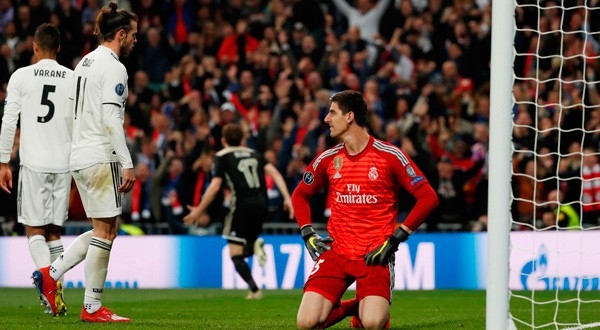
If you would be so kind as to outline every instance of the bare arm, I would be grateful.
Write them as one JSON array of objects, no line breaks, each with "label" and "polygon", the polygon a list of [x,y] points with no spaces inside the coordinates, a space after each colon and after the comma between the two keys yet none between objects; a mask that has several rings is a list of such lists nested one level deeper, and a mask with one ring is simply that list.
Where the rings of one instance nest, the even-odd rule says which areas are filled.
[{"label": "bare arm", "polygon": [[218,177],[213,177],[210,183],[202,197],[202,199],[199,205],[195,207],[188,205],[187,207],[191,212],[183,218],[185,225],[197,224],[200,219],[200,216],[213,201],[220,190],[222,185],[222,178]]},{"label": "bare arm", "polygon": [[284,200],[283,202],[284,210],[288,211],[290,220],[294,218],[294,212],[289,191],[288,191],[286,183],[284,179],[277,169],[273,165],[269,163],[269,164],[265,165],[265,173],[273,178],[276,185],[283,196]]}]

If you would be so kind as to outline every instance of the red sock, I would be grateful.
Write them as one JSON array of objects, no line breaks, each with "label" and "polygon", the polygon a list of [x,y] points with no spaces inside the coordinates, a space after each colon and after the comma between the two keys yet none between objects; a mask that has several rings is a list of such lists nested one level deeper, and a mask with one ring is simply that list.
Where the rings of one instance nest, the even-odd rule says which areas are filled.
[{"label": "red sock", "polygon": [[339,304],[334,305],[330,313],[325,321],[320,328],[326,328],[334,325],[348,316],[354,315],[358,315],[358,302],[359,304],[358,298],[354,297],[354,298],[346,300],[342,300]]}]

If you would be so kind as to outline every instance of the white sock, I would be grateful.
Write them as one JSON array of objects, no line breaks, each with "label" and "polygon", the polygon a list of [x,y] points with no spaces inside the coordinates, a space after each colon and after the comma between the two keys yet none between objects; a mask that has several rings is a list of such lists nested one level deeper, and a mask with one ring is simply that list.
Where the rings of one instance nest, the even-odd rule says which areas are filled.
[{"label": "white sock", "polygon": [[[50,254],[50,262],[54,262],[64,251],[64,247],[63,246],[62,241],[59,237],[59,239],[52,241],[48,241],[47,244]],[[64,283],[64,276],[61,276],[60,281]]]},{"label": "white sock", "polygon": [[39,269],[45,267],[49,265],[51,261],[51,257],[50,252],[46,243],[44,236],[40,235],[34,235],[28,238],[29,251],[38,270]]},{"label": "white sock", "polygon": [[52,241],[47,242],[47,245],[49,249],[51,262],[55,261],[64,251],[64,247],[63,246],[62,241],[59,237],[59,239]]},{"label": "white sock", "polygon": [[101,306],[101,301],[106,279],[112,241],[96,237],[92,237],[86,258],[85,269],[85,273],[86,285],[84,297],[84,306],[88,313],[95,313]]},{"label": "white sock", "polygon": [[62,275],[85,259],[91,239],[93,235],[92,229],[79,235],[71,244],[60,256],[60,257],[53,261],[50,270],[50,275],[57,281]]}]

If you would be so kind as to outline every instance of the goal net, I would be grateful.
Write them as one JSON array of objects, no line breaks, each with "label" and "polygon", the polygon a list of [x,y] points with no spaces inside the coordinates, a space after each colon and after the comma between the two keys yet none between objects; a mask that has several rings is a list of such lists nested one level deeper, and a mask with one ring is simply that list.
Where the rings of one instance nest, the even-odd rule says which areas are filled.
[{"label": "goal net", "polygon": [[488,256],[487,329],[577,329],[600,328],[600,109],[600,0],[543,1],[518,0],[513,1],[494,1],[492,33],[490,140],[490,190],[488,238]]}]

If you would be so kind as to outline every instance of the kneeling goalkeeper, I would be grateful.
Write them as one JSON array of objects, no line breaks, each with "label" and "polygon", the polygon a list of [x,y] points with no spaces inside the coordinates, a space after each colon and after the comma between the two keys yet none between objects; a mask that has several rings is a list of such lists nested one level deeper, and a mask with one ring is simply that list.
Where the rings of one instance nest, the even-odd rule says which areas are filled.
[{"label": "kneeling goalkeeper", "polygon": [[[350,326],[377,329],[389,327],[389,314],[394,282],[394,254],[402,242],[424,222],[429,214],[438,204],[437,195],[424,176],[411,159],[395,146],[370,136],[366,128],[367,105],[361,94],[353,91],[343,91],[332,95],[330,109],[325,121],[330,127],[330,136],[342,142],[317,156],[306,169],[301,182],[292,194],[292,202],[306,247],[315,263],[314,267],[304,286],[304,292],[297,316],[297,326],[301,329],[328,327],[351,315]],[[320,237],[311,226],[310,197],[327,186],[331,201],[331,215],[327,227],[330,237]],[[399,189],[405,189],[416,198],[416,203],[404,222],[397,226]],[[347,288],[356,281],[356,298],[343,301],[339,301]]]}]

